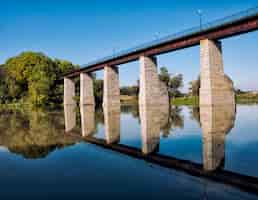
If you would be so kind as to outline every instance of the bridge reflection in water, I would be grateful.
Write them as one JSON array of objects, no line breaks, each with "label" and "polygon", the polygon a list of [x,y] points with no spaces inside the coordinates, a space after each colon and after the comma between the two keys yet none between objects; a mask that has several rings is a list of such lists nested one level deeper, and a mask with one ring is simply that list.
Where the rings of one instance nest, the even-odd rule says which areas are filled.
[{"label": "bridge reflection in water", "polygon": [[[145,160],[166,167],[184,171],[192,175],[204,177],[226,183],[248,190],[256,192],[258,189],[258,179],[254,177],[244,175],[225,170],[224,171],[225,151],[225,140],[227,133],[231,130],[234,125],[236,112],[235,104],[230,105],[210,106],[200,106],[200,112],[194,112],[193,114],[196,119],[200,120],[200,124],[202,129],[203,157],[203,164],[199,164],[188,160],[184,160],[169,156],[163,155],[159,152],[160,138],[160,133],[165,126],[174,127],[171,121],[179,119],[170,116],[173,114],[166,109],[161,107],[148,107],[148,109],[140,109],[140,115],[141,133],[138,134],[141,135],[142,147],[140,149],[119,143],[120,137],[120,123],[120,112],[104,112],[105,134],[105,138],[101,139],[94,137],[94,133],[96,133],[94,114],[95,110],[94,107],[81,106],[81,135],[71,129],[74,124],[76,117],[74,109],[65,109],[65,117],[69,117],[69,120],[65,120],[67,126],[71,130],[67,132],[70,136],[77,137],[81,140],[115,151],[137,158]],[[170,110],[173,112],[174,107],[172,106]]]}]

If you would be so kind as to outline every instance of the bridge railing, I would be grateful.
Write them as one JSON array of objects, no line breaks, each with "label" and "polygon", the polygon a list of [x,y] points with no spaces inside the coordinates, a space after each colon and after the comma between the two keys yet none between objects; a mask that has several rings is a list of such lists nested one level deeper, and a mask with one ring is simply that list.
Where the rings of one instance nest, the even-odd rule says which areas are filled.
[{"label": "bridge railing", "polygon": [[149,48],[165,43],[192,35],[207,31],[211,29],[215,29],[220,27],[223,26],[234,23],[238,21],[246,19],[251,17],[258,16],[258,6],[253,8],[252,8],[235,14],[230,16],[225,17],[202,25],[203,26],[196,26],[192,28],[170,35],[151,41],[129,49],[120,51],[110,56],[105,57],[86,64],[81,66],[81,67],[85,68],[90,66],[110,60],[115,59],[122,56],[136,52]]}]

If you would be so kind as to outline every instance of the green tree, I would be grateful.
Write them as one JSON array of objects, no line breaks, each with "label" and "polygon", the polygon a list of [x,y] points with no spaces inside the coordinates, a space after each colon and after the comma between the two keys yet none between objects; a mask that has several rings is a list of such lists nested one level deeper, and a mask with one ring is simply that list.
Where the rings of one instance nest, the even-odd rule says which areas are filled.
[{"label": "green tree", "polygon": [[99,79],[95,79],[94,82],[94,91],[95,101],[97,106],[102,104],[103,100],[103,87],[104,85],[103,80]]},{"label": "green tree", "polygon": [[159,79],[163,82],[164,82],[167,87],[170,99],[171,97],[173,98],[179,95],[180,93],[179,89],[182,87],[183,87],[183,75],[181,74],[175,75],[173,76],[169,74],[167,68],[165,67],[161,67],[159,75]]},{"label": "green tree", "polygon": [[167,87],[169,86],[170,78],[170,73],[169,75],[168,71],[166,67],[161,67],[160,69],[159,78],[161,81],[165,83]]},{"label": "green tree", "polygon": [[190,95],[195,96],[199,96],[200,82],[200,77],[199,75],[197,80],[195,80],[191,81],[190,84],[189,91]]},{"label": "green tree", "polygon": [[4,65],[0,65],[0,103],[5,103],[7,102],[9,98],[8,93],[8,86],[6,82],[6,76],[5,72]]},{"label": "green tree", "polygon": [[183,75],[181,74],[177,74],[179,75],[172,76],[170,79],[168,86],[169,93],[171,96],[173,98],[179,95],[180,93],[179,89],[182,87],[183,87]]},{"label": "green tree", "polygon": [[54,62],[52,59],[41,53],[33,52],[24,52],[16,56],[11,58],[7,60],[4,66],[5,75],[6,75],[5,79],[7,88],[6,96],[12,101],[25,101],[36,107],[40,107],[52,105],[63,102],[63,82],[58,81],[62,76],[62,74],[66,72],[76,68],[72,63],[64,60],[55,59]]}]

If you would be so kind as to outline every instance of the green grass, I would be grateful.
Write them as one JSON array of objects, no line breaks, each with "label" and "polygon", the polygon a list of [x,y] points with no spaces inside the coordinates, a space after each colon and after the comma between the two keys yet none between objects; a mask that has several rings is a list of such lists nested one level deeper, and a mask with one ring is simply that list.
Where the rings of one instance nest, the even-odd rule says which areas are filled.
[{"label": "green grass", "polygon": [[254,104],[258,103],[258,95],[242,94],[238,94],[240,95],[236,95],[236,102],[240,104]]},{"label": "green grass", "polygon": [[191,105],[195,106],[199,105],[199,98],[196,96],[192,96],[194,97],[178,97],[174,99],[171,100],[172,105],[178,105],[176,106],[185,105]]}]

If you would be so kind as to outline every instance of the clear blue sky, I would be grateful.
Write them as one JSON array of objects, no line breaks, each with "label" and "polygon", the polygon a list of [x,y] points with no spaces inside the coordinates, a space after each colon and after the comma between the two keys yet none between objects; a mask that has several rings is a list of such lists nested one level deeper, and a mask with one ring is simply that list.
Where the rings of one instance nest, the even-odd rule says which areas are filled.
[{"label": "clear blue sky", "polygon": [[[1,5],[0,10],[0,63],[4,63],[6,59],[27,50],[40,51],[53,58],[60,58],[69,60],[76,64],[83,64],[101,57],[112,54],[115,51],[126,49],[154,39],[192,27],[198,25],[199,19],[196,11],[199,9],[203,10],[203,20],[206,22],[219,18],[253,7],[258,6],[258,0],[155,0],[125,0],[121,1],[115,0],[84,1],[73,0],[0,0]],[[253,32],[239,37],[223,40],[223,44],[225,71],[235,82],[236,87],[243,89],[258,89],[258,32]],[[199,73],[199,46],[158,56],[158,60],[159,66],[167,66],[170,73],[183,73],[185,80],[185,85],[184,90],[186,90],[189,81],[196,78]],[[120,67],[120,85],[130,85],[135,84],[138,78],[139,66],[139,62],[135,62]],[[97,74],[101,76],[102,72]]]}]

